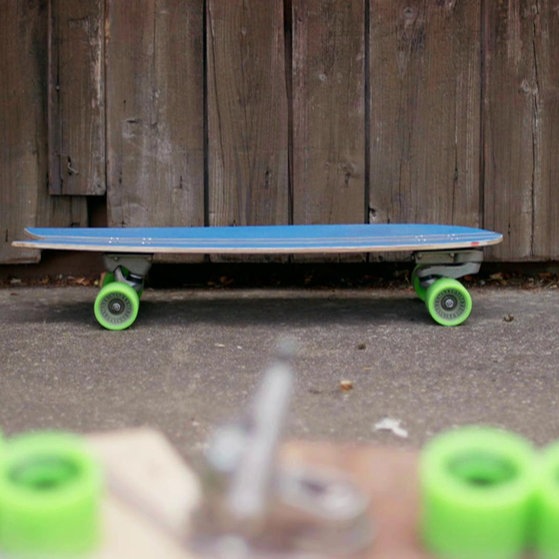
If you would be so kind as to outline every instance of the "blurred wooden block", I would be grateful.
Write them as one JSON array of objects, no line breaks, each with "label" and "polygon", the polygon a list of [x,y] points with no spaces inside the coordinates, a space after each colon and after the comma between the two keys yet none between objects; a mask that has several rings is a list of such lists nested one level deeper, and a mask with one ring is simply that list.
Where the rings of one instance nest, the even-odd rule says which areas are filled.
[{"label": "blurred wooden block", "polygon": [[[200,497],[200,489],[195,475],[164,437],[157,432],[145,428],[90,436],[89,440],[105,466],[109,489],[103,513],[105,534],[103,545],[94,559],[152,559],[159,556],[168,559],[195,559],[182,545],[187,530],[188,518]],[[338,445],[327,443],[309,443],[296,441],[285,444],[280,458],[288,465],[307,464],[321,468],[336,469],[350,476],[371,498],[371,520],[375,535],[374,543],[366,559],[426,559],[430,556],[422,550],[417,533],[418,517],[417,452],[384,447]]]},{"label": "blurred wooden block", "polygon": [[88,440],[104,465],[108,491],[105,499],[103,513],[103,544],[94,556],[95,559],[151,559],[158,557],[169,559],[192,559],[192,555],[187,552],[181,544],[187,529],[189,516],[200,497],[200,489],[194,473],[183,461],[176,451],[160,433],[149,429],[137,429],[89,436]]},{"label": "blurred wooden block", "polygon": [[292,464],[301,463],[336,469],[351,477],[371,498],[370,516],[374,533],[374,542],[365,559],[427,559],[431,557],[422,547],[418,533],[419,513],[418,452],[388,447],[341,445],[326,443],[314,443],[292,442],[284,446],[283,459]]}]

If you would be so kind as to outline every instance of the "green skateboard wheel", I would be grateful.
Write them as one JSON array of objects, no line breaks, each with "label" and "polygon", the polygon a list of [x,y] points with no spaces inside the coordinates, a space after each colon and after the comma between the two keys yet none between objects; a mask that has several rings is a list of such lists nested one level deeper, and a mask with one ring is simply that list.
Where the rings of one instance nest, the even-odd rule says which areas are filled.
[{"label": "green skateboard wheel", "polygon": [[107,285],[116,281],[115,276],[113,272],[107,272],[102,276],[101,288],[105,287]]},{"label": "green skateboard wheel", "polygon": [[0,550],[8,556],[31,558],[72,557],[92,550],[98,542],[100,535],[100,503],[102,495],[102,479],[100,467],[87,451],[80,439],[71,435],[59,433],[37,433],[18,436],[5,443],[0,462]]},{"label": "green skateboard wheel", "polygon": [[[106,272],[103,276],[101,284],[101,288],[105,287],[107,285],[116,281],[118,281],[117,280],[114,273],[112,272]],[[144,289],[143,281],[141,285],[137,289],[138,296],[140,299],[143,293]],[[124,269],[127,274],[128,272]]]},{"label": "green skateboard wheel", "polygon": [[539,480],[536,503],[536,515],[537,521],[535,533],[535,541],[539,559],[559,559],[559,441],[543,450],[540,464]]},{"label": "green skateboard wheel", "polygon": [[468,291],[458,280],[450,278],[439,278],[433,284],[429,286],[426,292],[426,304],[431,317],[438,323],[444,326],[456,326],[461,324],[468,318],[471,313],[472,307],[472,300]]},{"label": "green skateboard wheel", "polygon": [[422,501],[422,533],[424,542],[431,552],[444,559],[510,559],[519,557],[528,544],[536,478],[536,466],[535,453],[530,443],[517,435],[496,429],[477,427],[466,427],[443,433],[427,444],[422,454],[420,470]]},{"label": "green skateboard wheel", "polygon": [[415,292],[419,299],[424,302],[426,301],[427,288],[421,284],[421,280],[417,273],[421,266],[415,266],[412,272],[411,277],[411,282]]},{"label": "green skateboard wheel", "polygon": [[130,286],[121,282],[113,282],[104,286],[100,291],[95,301],[94,308],[94,313],[97,320],[104,328],[111,330],[122,330],[131,326],[136,319],[139,308],[139,297],[136,291]]}]

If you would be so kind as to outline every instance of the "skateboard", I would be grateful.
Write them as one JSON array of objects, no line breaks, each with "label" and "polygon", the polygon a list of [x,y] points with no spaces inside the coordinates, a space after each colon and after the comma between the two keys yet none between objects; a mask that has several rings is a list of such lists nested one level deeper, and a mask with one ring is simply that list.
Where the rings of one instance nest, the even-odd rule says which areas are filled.
[{"label": "skateboard", "polygon": [[154,254],[312,254],[335,253],[411,252],[415,263],[411,276],[411,282],[419,298],[425,302],[429,313],[436,323],[446,326],[455,326],[463,323],[470,315],[472,308],[471,295],[457,279],[478,272],[483,258],[483,247],[497,244],[502,241],[501,233],[470,227],[429,224],[334,224],[330,225],[294,225],[207,227],[92,228],[26,228],[29,239],[14,241],[14,246],[23,248],[102,252],[107,272],[94,305],[95,317],[102,326],[110,330],[122,330],[132,325],[136,319],[145,278],[150,268]]}]

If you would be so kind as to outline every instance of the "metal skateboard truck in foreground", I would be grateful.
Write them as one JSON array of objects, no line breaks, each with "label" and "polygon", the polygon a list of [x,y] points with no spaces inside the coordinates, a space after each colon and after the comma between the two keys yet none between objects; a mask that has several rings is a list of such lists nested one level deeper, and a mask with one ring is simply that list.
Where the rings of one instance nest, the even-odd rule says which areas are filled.
[{"label": "metal skateboard truck in foreground", "polygon": [[291,465],[280,462],[278,452],[292,390],[293,378],[288,360],[291,352],[289,346],[284,345],[284,351],[267,371],[253,399],[240,420],[218,429],[206,452],[207,468],[202,478],[205,497],[193,519],[190,541],[191,546],[201,556],[214,558],[273,559],[307,557],[351,557],[369,547],[373,534],[369,513],[369,498],[345,476],[337,471]]}]

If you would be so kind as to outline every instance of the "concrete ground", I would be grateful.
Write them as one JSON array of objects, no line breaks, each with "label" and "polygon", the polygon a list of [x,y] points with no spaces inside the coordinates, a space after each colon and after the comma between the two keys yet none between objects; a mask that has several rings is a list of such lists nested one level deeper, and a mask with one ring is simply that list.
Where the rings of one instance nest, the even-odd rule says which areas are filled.
[{"label": "concrete ground", "polygon": [[[559,437],[557,403],[559,396],[559,292],[555,289],[473,287],[474,310],[468,322],[457,328],[437,327],[410,289],[323,289],[145,290],[137,323],[125,332],[108,332],[96,325],[91,308],[97,289],[90,287],[9,287],[0,289],[0,428],[9,434],[34,428],[61,428],[84,432],[148,425],[162,430],[185,457],[196,457],[216,424],[237,416],[254,391],[279,339],[289,335],[300,347],[295,361],[296,383],[287,436],[417,447],[440,430],[466,423],[489,423],[522,433],[541,445]],[[384,418],[399,420],[408,437],[374,428]],[[352,382],[352,390],[339,389],[341,380]]]}]

